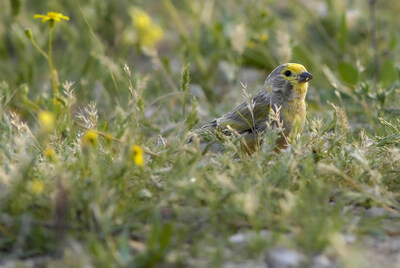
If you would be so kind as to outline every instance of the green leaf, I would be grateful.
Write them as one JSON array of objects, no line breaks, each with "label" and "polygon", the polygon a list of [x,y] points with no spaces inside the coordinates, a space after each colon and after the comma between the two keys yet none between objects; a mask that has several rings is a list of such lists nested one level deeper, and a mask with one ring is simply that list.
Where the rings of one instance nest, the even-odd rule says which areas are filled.
[{"label": "green leaf", "polygon": [[19,13],[21,9],[21,1],[19,0],[10,0],[12,14],[13,16],[17,16]]},{"label": "green leaf", "polygon": [[350,64],[344,62],[340,62],[338,65],[339,75],[340,73],[340,78],[346,83],[354,85],[358,83],[359,78],[359,74],[357,68]]},{"label": "green leaf", "polygon": [[392,33],[389,41],[389,46],[390,50],[394,50],[396,48],[397,44],[398,43],[396,34]]},{"label": "green leaf", "polygon": [[396,70],[392,61],[388,60],[387,60],[383,62],[381,69],[381,80],[384,86],[387,86],[393,84],[398,78],[398,76]]}]

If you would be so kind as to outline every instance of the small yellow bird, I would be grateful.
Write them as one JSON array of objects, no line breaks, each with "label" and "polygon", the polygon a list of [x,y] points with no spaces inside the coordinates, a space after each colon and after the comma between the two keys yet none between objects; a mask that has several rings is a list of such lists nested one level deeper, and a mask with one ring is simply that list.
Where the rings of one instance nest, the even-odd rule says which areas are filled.
[{"label": "small yellow bird", "polygon": [[[264,89],[250,101],[241,104],[227,113],[207,124],[196,131],[198,133],[205,130],[216,130],[226,135],[231,135],[235,132],[240,134],[244,139],[243,144],[246,150],[250,153],[259,148],[262,141],[263,134],[267,127],[267,122],[271,126],[282,126],[283,130],[275,145],[278,149],[285,148],[289,143],[287,138],[294,134],[301,133],[304,127],[306,115],[306,108],[305,99],[308,87],[308,83],[313,77],[306,69],[303,65],[296,63],[287,63],[279,66],[272,71],[265,81]],[[279,115],[279,122],[276,122],[277,115]]]}]

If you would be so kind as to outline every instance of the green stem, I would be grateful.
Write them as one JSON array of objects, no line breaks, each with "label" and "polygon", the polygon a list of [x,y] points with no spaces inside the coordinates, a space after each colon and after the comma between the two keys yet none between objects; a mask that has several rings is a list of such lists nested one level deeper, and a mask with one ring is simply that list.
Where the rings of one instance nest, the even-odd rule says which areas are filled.
[{"label": "green stem", "polygon": [[50,70],[51,78],[51,84],[54,92],[54,96],[57,96],[59,93],[58,86],[58,80],[56,71],[54,68],[52,58],[52,44],[53,34],[55,22],[52,20],[50,20],[50,25],[49,42],[48,61]]},{"label": "green stem", "polygon": [[377,0],[370,0],[369,2],[370,10],[370,14],[371,28],[370,30],[372,47],[374,55],[374,62],[375,70],[374,79],[374,83],[380,79],[380,62],[378,45],[377,36],[376,15],[376,4]]},{"label": "green stem", "polygon": [[40,53],[46,58],[47,61],[49,57],[48,56],[45,52],[41,49],[33,38],[32,36],[31,38],[29,38],[33,45],[38,51]]},{"label": "green stem", "polygon": [[186,114],[186,102],[187,96],[186,92],[183,92],[182,95],[182,113],[184,117]]}]

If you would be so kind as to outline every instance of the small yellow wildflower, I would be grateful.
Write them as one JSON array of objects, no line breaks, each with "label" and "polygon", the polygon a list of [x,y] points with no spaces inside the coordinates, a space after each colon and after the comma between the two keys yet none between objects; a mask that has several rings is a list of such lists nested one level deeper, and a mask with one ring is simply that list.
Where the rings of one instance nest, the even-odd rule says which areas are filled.
[{"label": "small yellow wildflower", "polygon": [[106,142],[109,146],[111,145],[114,138],[110,133],[106,133],[104,137]]},{"label": "small yellow wildflower", "polygon": [[248,41],[246,45],[248,48],[252,48],[251,49],[255,47],[255,43],[251,41]]},{"label": "small yellow wildflower", "polygon": [[130,149],[131,157],[132,155],[135,164],[139,166],[144,166],[143,149],[140,147],[136,145],[133,145]]},{"label": "small yellow wildflower", "polygon": [[114,139],[112,135],[113,134],[107,133],[106,132],[105,136],[104,136],[107,141],[112,141]]},{"label": "small yellow wildflower", "polygon": [[50,162],[54,162],[56,154],[55,150],[51,148],[47,148],[44,153],[44,154],[46,157]]},{"label": "small yellow wildflower", "polygon": [[263,32],[265,33],[261,33],[260,37],[259,35],[259,40],[262,42],[266,42],[267,41],[269,37],[267,33]]},{"label": "small yellow wildflower", "polygon": [[42,181],[38,179],[34,179],[29,185],[29,191],[34,194],[39,194],[43,193],[45,186],[45,185]]},{"label": "small yellow wildflower", "polygon": [[152,21],[148,14],[142,10],[141,9],[133,8],[131,11],[132,21],[135,28],[139,31],[146,31],[150,28],[152,27]]},{"label": "small yellow wildflower", "polygon": [[45,131],[48,132],[52,131],[54,129],[56,121],[55,115],[49,111],[40,111],[38,115],[38,117],[40,124]]},{"label": "small yellow wildflower", "polygon": [[61,22],[61,18],[62,19],[69,21],[71,19],[68,17],[63,15],[63,14],[55,12],[48,12],[47,15],[42,15],[38,14],[34,15],[34,19],[42,18],[42,22],[50,21]]},{"label": "small yellow wildflower", "polygon": [[81,142],[84,147],[88,147],[86,146],[91,145],[93,146],[97,144],[98,138],[98,133],[92,130],[88,130],[84,135],[82,138]]},{"label": "small yellow wildflower", "polygon": [[148,31],[147,34],[146,34],[141,37],[141,41],[142,45],[150,47],[154,47],[155,44],[159,42],[158,41],[162,39],[163,35],[163,31],[162,30],[158,25],[154,25],[154,26],[151,31]]},{"label": "small yellow wildflower", "polygon": [[148,14],[144,11],[140,9],[136,8],[132,8],[130,11],[130,17],[131,15],[133,25],[137,32],[138,37],[138,41],[141,45],[149,47],[154,47],[162,38],[164,34],[162,28],[158,25],[154,23]]}]

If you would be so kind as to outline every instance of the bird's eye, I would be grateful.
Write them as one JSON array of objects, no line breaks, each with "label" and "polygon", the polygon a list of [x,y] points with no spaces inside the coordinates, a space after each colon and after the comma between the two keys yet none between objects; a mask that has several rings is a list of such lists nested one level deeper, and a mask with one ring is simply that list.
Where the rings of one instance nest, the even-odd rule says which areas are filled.
[{"label": "bird's eye", "polygon": [[289,76],[293,73],[289,70],[288,70],[284,72],[285,77],[286,76]]}]

